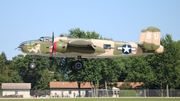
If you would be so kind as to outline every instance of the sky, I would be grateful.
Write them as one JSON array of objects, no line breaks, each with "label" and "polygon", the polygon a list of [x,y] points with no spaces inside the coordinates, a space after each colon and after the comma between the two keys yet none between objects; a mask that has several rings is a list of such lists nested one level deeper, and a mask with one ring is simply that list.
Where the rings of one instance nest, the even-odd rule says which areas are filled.
[{"label": "sky", "polygon": [[37,39],[43,36],[51,36],[53,31],[57,37],[62,33],[68,34],[70,29],[75,28],[79,28],[85,31],[95,31],[104,37],[111,38],[117,41],[125,41],[138,42],[141,30],[150,26],[158,27],[161,31],[161,37],[171,33],[173,40],[180,40],[180,0],[0,0],[0,52],[5,52],[8,60],[10,60],[19,54],[22,54],[22,52],[14,49],[22,42],[28,40]]}]

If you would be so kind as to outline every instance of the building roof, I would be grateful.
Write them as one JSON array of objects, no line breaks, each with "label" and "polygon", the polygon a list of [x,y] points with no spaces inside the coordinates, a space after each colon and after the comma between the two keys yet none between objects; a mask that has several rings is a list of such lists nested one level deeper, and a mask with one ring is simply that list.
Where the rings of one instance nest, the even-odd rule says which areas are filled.
[{"label": "building roof", "polygon": [[2,83],[2,89],[31,89],[31,83]]},{"label": "building roof", "polygon": [[[77,82],[50,82],[50,88],[78,88]],[[81,84],[81,88],[91,88],[90,82],[86,82]]]},{"label": "building roof", "polygon": [[[144,84],[141,82],[115,82],[117,83],[117,87],[121,87],[123,85],[121,84],[128,83],[129,83],[133,89],[134,88],[135,88]],[[112,82],[111,84],[113,84]]]}]

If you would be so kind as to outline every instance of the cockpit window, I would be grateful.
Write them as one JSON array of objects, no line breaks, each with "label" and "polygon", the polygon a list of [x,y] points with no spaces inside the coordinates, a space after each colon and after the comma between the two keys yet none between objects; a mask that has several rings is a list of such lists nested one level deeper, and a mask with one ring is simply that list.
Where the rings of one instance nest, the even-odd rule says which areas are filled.
[{"label": "cockpit window", "polygon": [[38,39],[42,42],[51,42],[52,40],[52,38],[50,37],[41,37]]},{"label": "cockpit window", "polygon": [[104,49],[111,49],[111,44],[104,44]]},{"label": "cockpit window", "polygon": [[39,40],[43,42],[44,41],[44,37],[40,37]]},{"label": "cockpit window", "polygon": [[47,38],[44,40],[47,42],[51,41]]},{"label": "cockpit window", "polygon": [[30,45],[34,45],[36,43],[34,41],[30,41]]}]

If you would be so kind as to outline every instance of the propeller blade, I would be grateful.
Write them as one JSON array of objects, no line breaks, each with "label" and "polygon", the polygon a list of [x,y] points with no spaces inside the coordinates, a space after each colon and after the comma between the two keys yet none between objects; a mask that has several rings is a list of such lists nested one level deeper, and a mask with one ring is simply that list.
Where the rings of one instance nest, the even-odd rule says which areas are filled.
[{"label": "propeller blade", "polygon": [[52,45],[54,42],[54,31],[52,34]]},{"label": "propeller blade", "polygon": [[52,32],[52,50],[51,55],[53,55],[54,47],[54,32]]}]

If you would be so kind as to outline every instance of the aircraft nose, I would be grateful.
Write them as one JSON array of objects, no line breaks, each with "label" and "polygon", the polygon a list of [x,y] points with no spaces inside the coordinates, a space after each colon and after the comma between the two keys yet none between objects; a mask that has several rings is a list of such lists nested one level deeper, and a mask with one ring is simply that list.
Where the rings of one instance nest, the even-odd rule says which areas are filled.
[{"label": "aircraft nose", "polygon": [[15,47],[15,51],[17,49],[20,49],[21,50],[24,45],[22,42],[16,49]]},{"label": "aircraft nose", "polygon": [[[41,52],[44,52],[44,50],[41,50],[41,43],[39,43],[37,40],[29,40],[29,41],[26,41],[21,43],[18,48],[20,48],[20,49],[23,53],[41,53]],[[47,50],[45,50],[45,52],[47,52],[47,50],[48,50],[49,53],[49,48]],[[48,45],[50,45],[49,43]],[[46,49],[46,48],[45,48]]]},{"label": "aircraft nose", "polygon": [[19,48],[21,51],[26,53],[27,52],[28,52],[27,46],[27,42],[25,42],[27,41],[23,42],[15,49]]},{"label": "aircraft nose", "polygon": [[27,46],[22,46],[21,49],[22,52],[27,53],[28,51],[28,50]]}]

